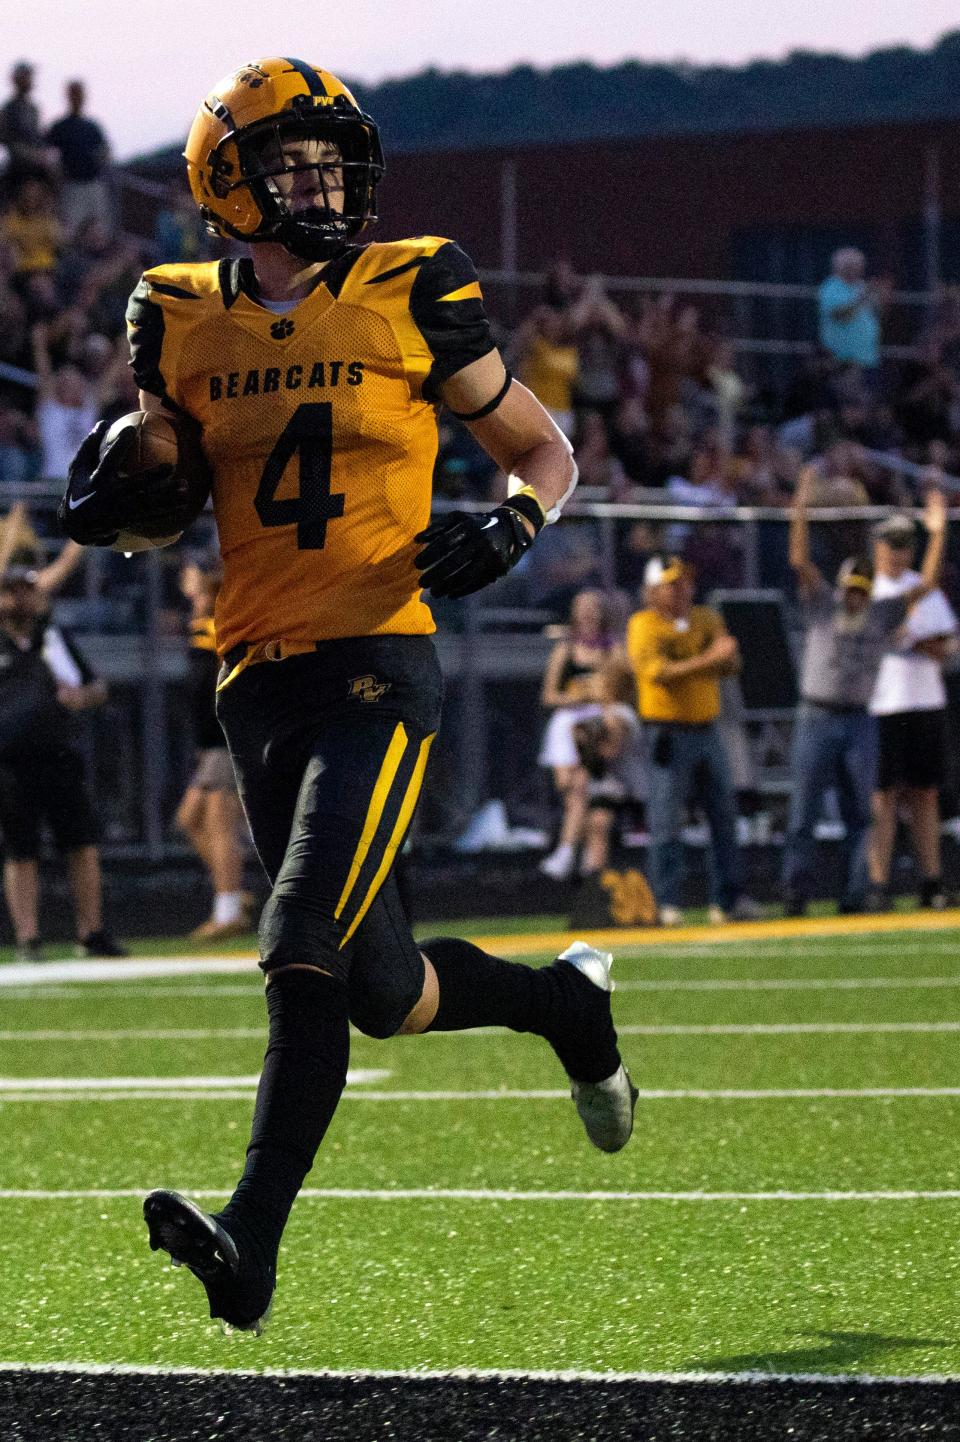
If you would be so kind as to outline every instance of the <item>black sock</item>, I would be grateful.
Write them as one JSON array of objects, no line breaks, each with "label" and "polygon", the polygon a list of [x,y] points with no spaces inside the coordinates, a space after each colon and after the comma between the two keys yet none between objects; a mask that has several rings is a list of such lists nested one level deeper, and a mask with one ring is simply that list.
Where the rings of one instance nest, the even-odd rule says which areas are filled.
[{"label": "black sock", "polygon": [[943,892],[942,878],[939,876],[922,878],[920,890],[920,904],[927,907],[934,898]]},{"label": "black sock", "polygon": [[263,1264],[273,1265],[291,1208],[334,1113],[345,1084],[349,1050],[348,995],[342,982],[317,971],[288,969],[275,973],[265,993],[269,1018],[269,1040],[257,1095],[245,1169],[230,1202],[218,1215],[229,1232],[232,1228],[254,1244]]},{"label": "black sock", "polygon": [[437,1013],[428,1031],[452,1031],[487,1025],[502,1025],[519,1032],[531,1032],[544,1037],[552,1046],[569,1075],[582,1082],[597,1082],[611,1076],[620,1065],[616,1034],[611,1021],[607,994],[592,984],[579,970],[562,960],[540,969],[505,961],[464,940],[440,937],[423,942],[421,947],[434,966],[438,978],[440,999]]}]

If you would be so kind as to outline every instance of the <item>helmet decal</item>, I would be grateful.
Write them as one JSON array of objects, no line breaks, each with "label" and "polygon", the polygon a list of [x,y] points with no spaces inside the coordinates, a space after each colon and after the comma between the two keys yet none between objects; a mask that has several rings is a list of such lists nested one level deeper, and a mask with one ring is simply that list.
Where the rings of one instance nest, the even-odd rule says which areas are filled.
[{"label": "helmet decal", "polygon": [[[328,258],[377,218],[376,189],[384,169],[378,129],[371,117],[362,112],[348,88],[331,73],[295,58],[279,57],[247,63],[217,84],[201,106],[184,147],[191,190],[209,229],[218,234],[250,242],[274,241],[306,259]],[[308,205],[296,209],[287,204],[291,186],[282,177],[308,170],[316,176],[316,190]],[[330,184],[335,171],[338,184]]]}]

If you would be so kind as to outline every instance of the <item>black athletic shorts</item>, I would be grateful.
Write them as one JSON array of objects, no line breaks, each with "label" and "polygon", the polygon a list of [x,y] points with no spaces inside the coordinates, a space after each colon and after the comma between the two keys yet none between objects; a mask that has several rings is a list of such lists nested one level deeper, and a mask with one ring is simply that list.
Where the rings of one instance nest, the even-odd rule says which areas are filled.
[{"label": "black athletic shorts", "polygon": [[84,758],[80,752],[66,749],[47,755],[37,755],[0,762],[0,828],[7,858],[15,860],[35,860],[39,854],[42,822],[46,822],[60,851],[67,852],[99,842],[99,830],[91,801]]},{"label": "black athletic shorts", "polygon": [[945,775],[945,710],[921,710],[878,716],[878,789],[885,790],[897,786],[924,789],[942,786]]},{"label": "black athletic shorts", "polygon": [[[333,925],[349,967],[350,1006],[367,991],[376,992],[389,968],[392,993],[409,994],[410,1009],[423,991],[424,965],[403,912],[392,867],[413,815],[441,709],[442,681],[433,643],[427,636],[383,636],[318,642],[314,652],[247,666],[218,693],[217,713],[228,742],[253,841],[276,894],[295,891]],[[230,653],[220,677],[227,678],[242,653]]]}]

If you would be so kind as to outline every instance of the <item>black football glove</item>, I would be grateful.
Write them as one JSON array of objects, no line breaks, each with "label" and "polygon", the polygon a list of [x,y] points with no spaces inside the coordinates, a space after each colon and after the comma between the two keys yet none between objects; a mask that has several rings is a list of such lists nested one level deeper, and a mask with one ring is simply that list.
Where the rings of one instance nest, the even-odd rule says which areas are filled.
[{"label": "black football glove", "polygon": [[121,530],[147,537],[163,537],[184,530],[192,517],[187,483],[169,463],[126,474],[124,465],[136,441],[136,427],[124,427],[102,454],[100,447],[110,426],[101,420],[83,441],[69,467],[67,488],[56,512],[61,529],[68,537],[84,545],[113,546]]},{"label": "black football glove", "polygon": [[414,561],[420,573],[420,585],[436,598],[460,598],[477,591],[506,574],[530,547],[533,541],[518,510],[506,503],[484,515],[453,511],[434,521],[414,538],[423,544]]}]

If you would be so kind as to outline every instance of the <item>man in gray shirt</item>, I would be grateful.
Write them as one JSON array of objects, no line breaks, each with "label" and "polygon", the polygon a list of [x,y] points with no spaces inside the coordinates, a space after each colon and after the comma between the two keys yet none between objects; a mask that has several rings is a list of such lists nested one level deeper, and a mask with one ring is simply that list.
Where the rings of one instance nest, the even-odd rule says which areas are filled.
[{"label": "man in gray shirt", "polygon": [[807,627],[801,671],[801,702],[795,722],[791,764],[791,796],[783,869],[786,913],[795,916],[804,914],[812,888],[816,825],[826,791],[835,788],[845,832],[842,881],[837,906],[841,912],[862,911],[867,887],[866,849],[871,816],[871,797],[875,768],[875,722],[867,710],[880,665],[911,605],[938,584],[945,543],[947,513],[942,493],[929,492],[923,518],[929,538],[919,584],[909,593],[887,600],[871,600],[873,569],[869,559],[849,558],[841,565],[834,591],[810,558],[808,511],[811,481],[804,477],[797,484],[791,521],[790,558],[805,611]]}]

